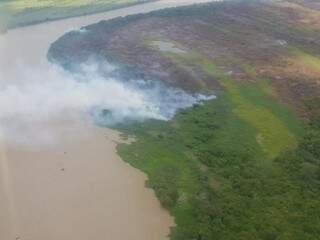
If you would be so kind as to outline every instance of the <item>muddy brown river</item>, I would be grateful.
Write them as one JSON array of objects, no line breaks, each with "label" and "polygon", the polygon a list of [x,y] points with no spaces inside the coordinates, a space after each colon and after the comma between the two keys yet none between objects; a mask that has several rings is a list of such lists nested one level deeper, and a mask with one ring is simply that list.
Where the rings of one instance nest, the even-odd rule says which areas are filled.
[{"label": "muddy brown river", "polygon": [[[120,134],[109,129],[96,127],[85,111],[79,111],[76,118],[63,114],[40,121],[30,118],[19,125],[19,116],[15,119],[2,119],[0,127],[0,240],[159,240],[167,239],[170,226],[174,226],[174,221],[167,211],[162,209],[152,190],[145,188],[146,176],[119,159],[116,152],[116,145]],[[131,14],[147,12],[168,7],[204,2],[207,0],[163,0],[157,2],[149,3],[98,14],[62,20],[11,30],[0,37],[0,96],[3,89],[10,89],[14,93],[17,86],[28,85],[31,78],[23,69],[36,69],[41,75],[42,84],[53,80],[45,75],[54,67],[47,61],[46,56],[50,44],[66,32],[102,20]],[[15,122],[15,137],[6,127]],[[23,100],[21,112],[28,107],[28,101]],[[20,138],[24,141],[13,141]]]}]

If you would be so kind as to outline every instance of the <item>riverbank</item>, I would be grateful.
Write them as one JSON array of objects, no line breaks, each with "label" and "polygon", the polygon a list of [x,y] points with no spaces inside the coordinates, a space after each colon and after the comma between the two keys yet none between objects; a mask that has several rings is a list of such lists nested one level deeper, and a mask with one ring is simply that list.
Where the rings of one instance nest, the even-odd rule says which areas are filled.
[{"label": "riverbank", "polygon": [[[48,86],[57,82],[62,82],[68,85],[70,80],[60,73],[46,58],[50,44],[66,32],[102,20],[191,3],[194,1],[161,1],[140,5],[108,12],[13,29],[0,36],[0,78],[2,106],[0,121],[1,138],[0,167],[1,174],[0,203],[0,239],[19,239],[30,240],[55,239],[67,240],[74,239],[83,240],[108,238],[118,240],[129,239],[155,239],[164,240],[169,232],[169,228],[174,225],[173,218],[160,205],[153,192],[145,187],[145,175],[122,162],[117,155],[115,141],[119,141],[117,132],[95,127],[88,117],[88,108],[84,105],[64,105],[65,96],[71,96],[77,103],[84,99],[75,94],[69,94],[57,99],[57,95],[47,95]],[[49,106],[59,106],[59,112]],[[29,105],[36,106],[36,114]],[[30,90],[29,86],[38,86]]]},{"label": "riverbank", "polygon": [[35,1],[4,1],[0,3],[0,12],[2,16],[2,25],[5,23],[6,27],[2,26],[3,32],[4,31],[10,29],[22,27],[46,22],[87,15],[100,13],[126,7],[127,7],[157,0],[147,0],[143,1],[135,0],[128,0],[124,1],[120,0],[110,2],[106,1],[93,1],[89,0],[85,1],[63,1],[58,2],[33,0]]},{"label": "riverbank", "polygon": [[[55,122],[55,126],[46,126],[61,132],[55,135],[58,142],[40,147],[35,144],[28,147],[9,145],[5,151],[6,158],[1,158],[1,162],[6,162],[8,182],[0,182],[6,184],[5,188],[10,190],[6,196],[10,198],[10,203],[5,202],[1,208],[9,210],[10,215],[5,215],[0,221],[1,239],[83,239],[100,239],[102,235],[112,239],[153,239],[164,240],[169,233],[169,226],[173,226],[173,220],[160,206],[154,195],[153,191],[145,189],[144,184],[146,176],[123,162],[117,155],[116,146],[121,140],[117,132],[106,129],[98,128],[90,124],[77,125],[73,123]],[[5,223],[11,218],[10,224]]]}]

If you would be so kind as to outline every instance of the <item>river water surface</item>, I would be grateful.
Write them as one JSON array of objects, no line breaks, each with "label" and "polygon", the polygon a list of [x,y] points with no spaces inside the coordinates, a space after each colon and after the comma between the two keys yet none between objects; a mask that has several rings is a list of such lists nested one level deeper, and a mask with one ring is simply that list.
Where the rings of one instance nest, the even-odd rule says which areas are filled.
[{"label": "river water surface", "polygon": [[[167,211],[162,209],[152,190],[145,188],[144,183],[146,179],[145,175],[121,161],[116,153],[116,143],[119,139],[119,134],[109,129],[96,127],[84,111],[77,114],[77,120],[72,116],[62,114],[46,121],[33,121],[32,118],[16,127],[15,136],[11,136],[12,132],[6,129],[14,119],[2,119],[0,127],[0,240],[7,240],[128,240],[156,240],[167,239],[170,226],[174,226],[174,221]],[[30,77],[23,69],[37,69],[41,74],[43,83],[55,80],[45,75],[54,67],[47,60],[46,55],[50,44],[66,32],[102,20],[131,14],[147,12],[168,7],[204,2],[208,0],[163,0],[156,2],[144,4],[103,13],[40,24],[12,30],[0,37],[0,96],[3,89],[14,89],[21,85],[28,85]],[[13,141],[13,139],[22,137],[23,141]],[[28,108],[28,100],[21,104]],[[51,137],[42,139],[39,135]]]}]

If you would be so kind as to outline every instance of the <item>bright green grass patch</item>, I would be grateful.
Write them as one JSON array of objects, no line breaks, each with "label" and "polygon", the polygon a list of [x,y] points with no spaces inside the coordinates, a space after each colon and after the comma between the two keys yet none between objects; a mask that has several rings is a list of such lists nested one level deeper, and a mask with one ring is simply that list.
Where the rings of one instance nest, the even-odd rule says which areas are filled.
[{"label": "bright green grass patch", "polygon": [[[276,157],[281,152],[294,149],[297,145],[297,141],[295,136],[287,126],[287,122],[282,121],[277,115],[278,111],[276,112],[270,110],[270,107],[274,108],[279,108],[274,100],[267,98],[264,93],[266,86],[261,89],[258,84],[238,84],[231,80],[224,77],[219,80],[220,84],[225,88],[228,94],[229,93],[234,104],[234,112],[242,119],[248,123],[257,130],[257,140],[268,154],[269,153],[272,158]],[[205,61],[203,67],[210,75],[216,76],[221,74],[215,65]],[[292,113],[291,116],[296,119]],[[289,121],[289,118],[284,119]],[[269,102],[268,106],[265,104]],[[251,69],[250,72],[254,72]]]},{"label": "bright green grass patch", "polygon": [[267,80],[260,80],[253,84],[238,84],[237,86],[242,96],[245,96],[246,99],[252,103],[254,103],[257,107],[266,109],[279,119],[285,126],[290,132],[294,134],[296,139],[303,135],[303,128],[300,121],[297,116],[293,108],[287,105],[281,103],[278,97],[276,92]]},{"label": "bright green grass patch", "polygon": [[243,64],[241,65],[242,69],[247,76],[253,79],[256,79],[257,78],[257,74],[255,70],[251,65],[247,64]]},{"label": "bright green grass patch", "polygon": [[248,64],[240,64],[243,71],[251,78],[257,80],[257,83],[250,83],[238,84],[227,77],[224,74],[217,66],[210,61],[202,58],[196,54],[188,53],[166,53],[166,56],[170,58],[172,62],[178,66],[187,66],[188,68],[199,67],[203,69],[207,74],[211,76],[221,84],[229,95],[233,103],[233,110],[241,119],[245,121],[257,131],[256,140],[270,157],[274,158],[282,152],[295,149],[297,146],[297,137],[301,132],[301,128],[298,120],[293,111],[287,107],[281,105],[278,99],[276,99],[276,94],[268,83],[265,81],[257,79],[257,74],[254,68]]},{"label": "bright green grass patch", "polygon": [[320,58],[307,53],[299,49],[295,48],[291,48],[291,52],[296,56],[298,61],[307,66],[312,68],[313,70],[318,71],[320,72]]},{"label": "bright green grass patch", "polygon": [[[286,150],[292,150],[297,146],[297,142],[295,137],[284,124],[273,112],[266,108],[262,107],[251,101],[246,98],[236,84],[230,80],[224,80],[220,82],[226,89],[230,94],[235,106],[234,111],[239,117],[247,122],[256,129],[258,133],[257,140],[261,145],[265,151],[269,153],[271,157],[275,157],[280,153]],[[259,97],[255,100],[259,101],[264,96],[256,96]],[[253,89],[258,92],[260,90],[257,88]]]}]

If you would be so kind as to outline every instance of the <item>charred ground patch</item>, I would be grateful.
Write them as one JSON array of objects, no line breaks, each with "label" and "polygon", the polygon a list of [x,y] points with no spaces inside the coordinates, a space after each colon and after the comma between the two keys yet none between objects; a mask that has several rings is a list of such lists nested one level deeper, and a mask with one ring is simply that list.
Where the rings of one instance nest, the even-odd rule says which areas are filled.
[{"label": "charred ground patch", "polygon": [[[107,59],[123,66],[124,71],[142,79],[157,80],[173,86],[177,86],[189,91],[200,91],[204,89],[219,89],[219,84],[195,64],[189,62],[187,66],[173,58],[171,53],[154,48],[150,42],[159,40],[176,43],[184,48],[189,54],[196,53],[213,62],[223,71],[239,82],[252,82],[261,79],[268,79],[276,88],[283,100],[292,104],[303,113],[302,106],[298,103],[305,97],[315,96],[319,91],[319,70],[317,61],[304,61],[298,60],[302,53],[316,59],[320,56],[320,30],[316,23],[320,21],[320,16],[318,12],[294,3],[281,3],[277,4],[257,2],[242,1],[234,2],[208,4],[200,6],[166,10],[149,14],[132,16],[99,23],[83,28],[82,31],[72,32],[64,36],[53,44],[49,53],[50,58],[56,60],[65,65],[85,60],[93,54]],[[312,68],[314,73],[300,72],[302,68]],[[298,71],[296,64],[303,65]],[[295,89],[298,84],[299,90]]]}]

